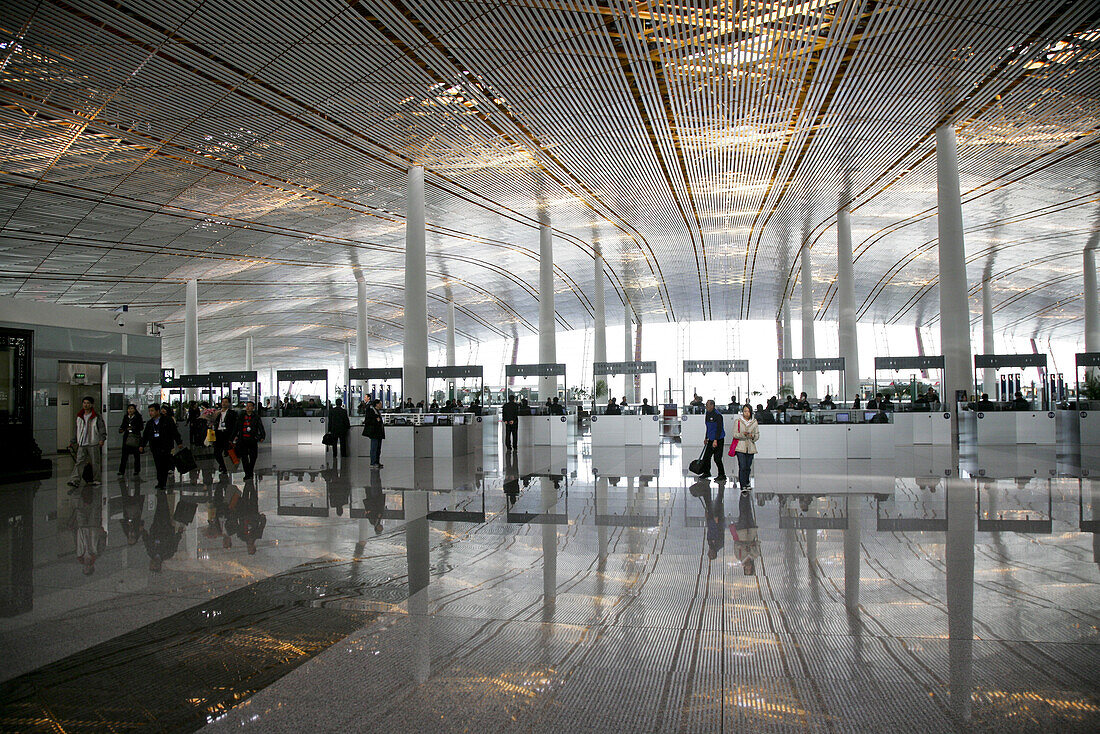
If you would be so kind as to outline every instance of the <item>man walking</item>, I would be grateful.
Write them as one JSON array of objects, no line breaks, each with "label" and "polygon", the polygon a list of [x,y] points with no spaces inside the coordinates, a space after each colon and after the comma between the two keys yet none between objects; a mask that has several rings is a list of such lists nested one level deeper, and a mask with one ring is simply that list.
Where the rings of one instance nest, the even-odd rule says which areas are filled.
[{"label": "man walking", "polygon": [[149,418],[145,425],[140,450],[143,454],[148,446],[152,453],[157,475],[156,490],[160,491],[166,488],[168,478],[173,467],[172,450],[174,446],[182,448],[183,443],[177,426],[173,419],[162,414],[160,405],[155,403],[148,406]]},{"label": "man walking", "polygon": [[502,421],[504,422],[505,438],[505,447],[507,451],[516,451],[518,447],[518,428],[519,406],[516,402],[515,394],[511,394],[502,409]]},{"label": "man walking", "polygon": [[68,484],[73,487],[79,487],[85,465],[91,464],[93,477],[91,484],[95,486],[100,485],[101,461],[101,453],[106,437],[106,427],[103,418],[94,410],[94,399],[88,395],[82,399],[82,408],[76,416],[74,434],[70,443],[75,449],[75,462]]},{"label": "man walking", "polygon": [[237,412],[231,409],[231,403],[229,397],[222,397],[221,406],[214,420],[215,434],[214,450],[216,461],[222,473],[227,473],[223,455],[230,447],[230,442],[235,434],[237,418]]},{"label": "man walking", "polygon": [[385,436],[384,425],[381,412],[382,403],[381,399],[376,399],[368,407],[365,417],[364,429],[362,435],[370,439],[370,467],[377,469],[383,466],[380,461],[381,444]]},{"label": "man walking", "polygon": [[260,416],[256,411],[256,407],[254,401],[248,401],[246,405],[244,414],[238,418],[233,444],[241,460],[244,470],[244,481],[249,481],[253,479],[255,465],[258,453],[258,443],[266,439],[266,431]]},{"label": "man walking", "polygon": [[706,401],[705,417],[706,435],[704,452],[702,457],[703,465],[703,470],[698,476],[703,477],[709,477],[711,460],[712,456],[718,472],[716,480],[721,481],[726,479],[722,459],[722,449],[725,436],[723,419],[721,414],[717,411],[713,400]]},{"label": "man walking", "polygon": [[336,398],[334,407],[329,410],[329,430],[335,439],[332,445],[334,457],[338,454],[343,457],[348,457],[348,436],[351,426],[349,417],[341,398]]}]

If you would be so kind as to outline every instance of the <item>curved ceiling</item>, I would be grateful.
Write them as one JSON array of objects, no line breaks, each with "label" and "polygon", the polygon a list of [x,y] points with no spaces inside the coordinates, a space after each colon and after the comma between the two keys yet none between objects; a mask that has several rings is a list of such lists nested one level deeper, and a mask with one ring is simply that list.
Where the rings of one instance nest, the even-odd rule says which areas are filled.
[{"label": "curved ceiling", "polygon": [[204,367],[236,364],[242,335],[255,336],[257,359],[294,365],[341,352],[354,333],[356,277],[369,283],[372,347],[401,341],[405,170],[413,161],[426,167],[431,338],[441,338],[445,298],[455,299],[459,332],[474,340],[533,333],[537,325],[538,207],[548,207],[555,234],[558,328],[591,326],[594,243],[607,258],[608,314],[619,314],[623,298],[645,320],[775,318],[784,297],[797,293],[799,251],[811,247],[818,318],[834,319],[836,211],[847,202],[852,210],[860,320],[931,325],[938,319],[934,128],[946,122],[957,126],[970,283],[992,277],[997,327],[1073,339],[1082,329],[1081,251],[1100,224],[1100,7],[1092,2],[739,2],[486,2],[425,0],[321,1],[7,0],[0,37],[0,294],[105,308],[126,304],[167,325],[165,360],[180,350],[184,282],[199,278]]}]

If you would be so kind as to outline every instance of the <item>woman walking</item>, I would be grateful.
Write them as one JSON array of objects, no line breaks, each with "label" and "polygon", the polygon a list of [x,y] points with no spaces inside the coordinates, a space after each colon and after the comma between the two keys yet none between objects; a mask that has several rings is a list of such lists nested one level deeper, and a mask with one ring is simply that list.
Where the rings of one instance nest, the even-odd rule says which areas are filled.
[{"label": "woman walking", "polygon": [[129,457],[133,455],[134,476],[140,475],[140,449],[144,423],[135,405],[129,403],[118,432],[123,435],[123,439],[121,459],[117,475],[121,477],[125,475]]},{"label": "woman walking", "polygon": [[735,453],[738,462],[739,478],[742,493],[747,494],[750,489],[750,475],[753,458],[757,451],[756,441],[760,438],[759,427],[757,421],[753,416],[752,406],[746,402],[736,420],[733,429],[733,437],[736,441]]}]

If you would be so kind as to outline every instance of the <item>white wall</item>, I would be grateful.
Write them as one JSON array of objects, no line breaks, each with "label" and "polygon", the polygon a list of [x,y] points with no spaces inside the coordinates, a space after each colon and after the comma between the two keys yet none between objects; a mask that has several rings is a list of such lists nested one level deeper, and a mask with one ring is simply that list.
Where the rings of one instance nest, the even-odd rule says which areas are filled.
[{"label": "white wall", "polygon": [[115,314],[110,310],[85,307],[67,306],[27,299],[11,298],[0,298],[0,321],[30,325],[49,326],[141,335],[146,335],[147,322],[134,312],[129,312],[123,315],[124,327],[120,327],[114,318]]}]

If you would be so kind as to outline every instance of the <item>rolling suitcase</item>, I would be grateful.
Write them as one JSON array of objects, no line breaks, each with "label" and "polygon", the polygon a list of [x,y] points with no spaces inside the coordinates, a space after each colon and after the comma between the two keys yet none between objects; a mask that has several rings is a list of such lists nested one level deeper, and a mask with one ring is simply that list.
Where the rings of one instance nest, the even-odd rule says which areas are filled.
[{"label": "rolling suitcase", "polygon": [[173,460],[176,470],[183,474],[188,473],[197,469],[197,464],[193,455],[190,449],[184,447],[176,451],[173,455]]}]

